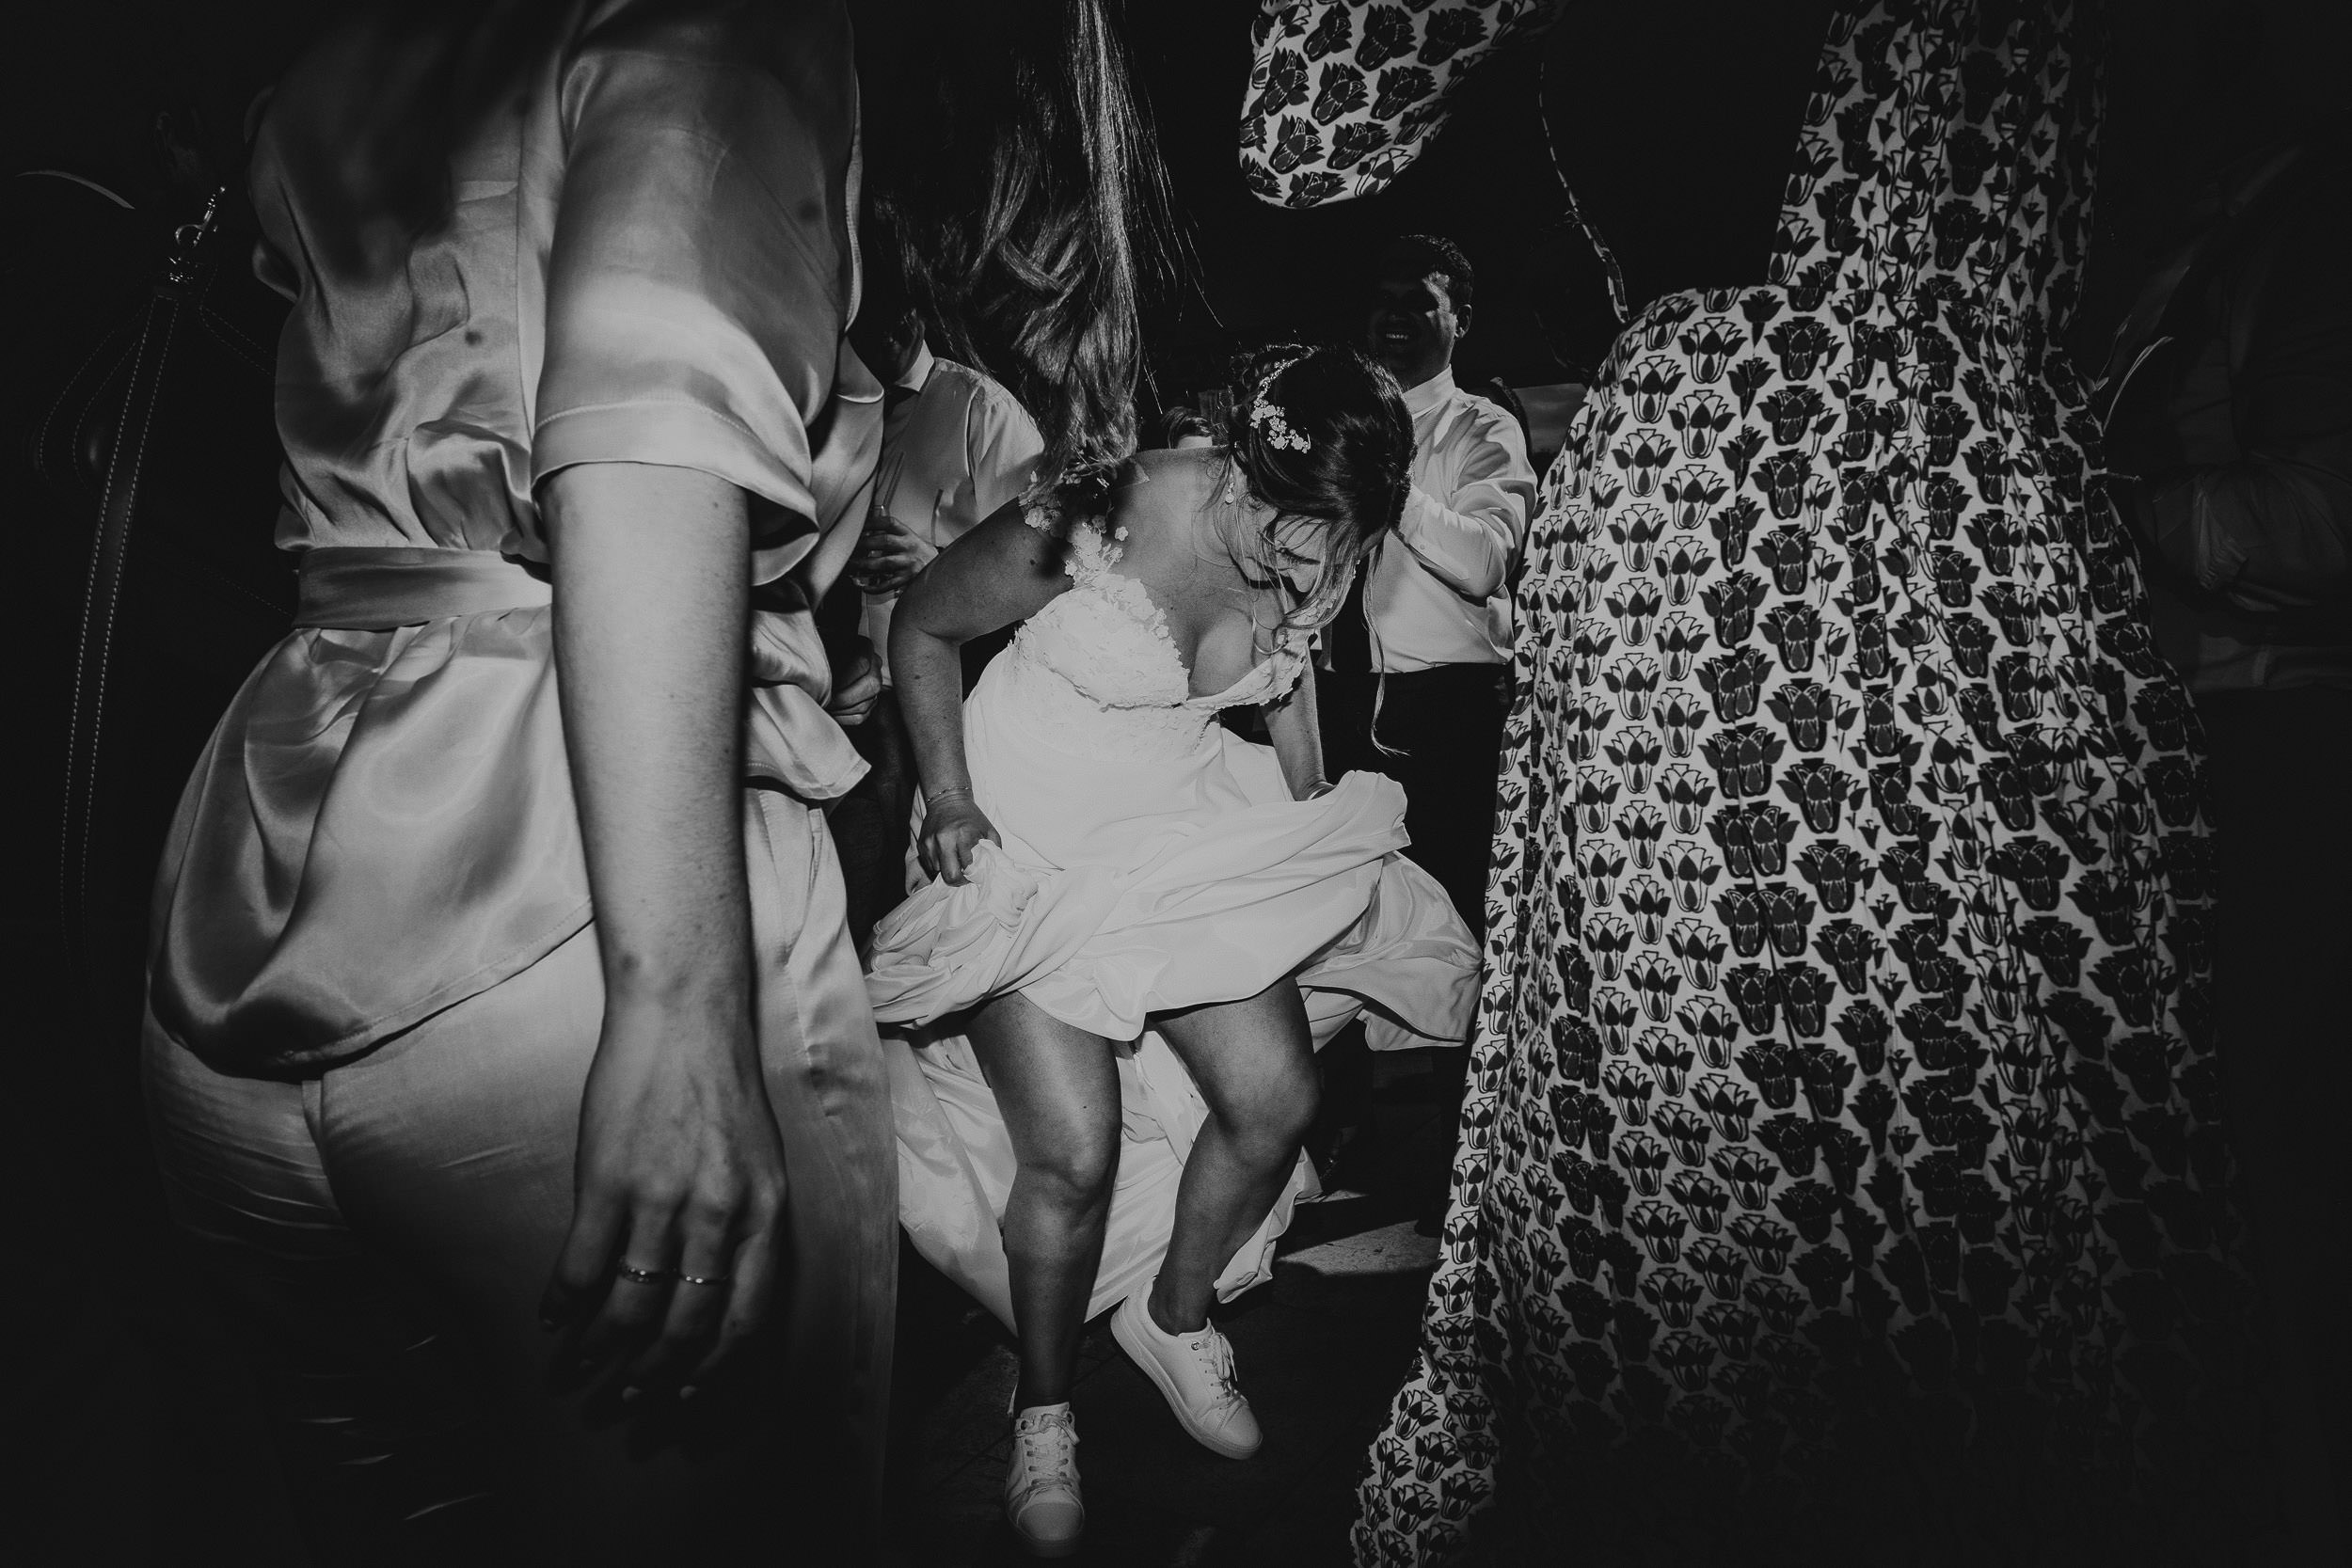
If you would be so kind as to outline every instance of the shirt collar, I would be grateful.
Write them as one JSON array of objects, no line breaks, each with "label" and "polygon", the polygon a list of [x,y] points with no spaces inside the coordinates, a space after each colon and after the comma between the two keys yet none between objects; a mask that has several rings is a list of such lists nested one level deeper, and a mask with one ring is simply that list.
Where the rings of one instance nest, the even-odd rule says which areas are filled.
[{"label": "shirt collar", "polygon": [[1416,419],[1434,409],[1453,396],[1457,388],[1450,364],[1435,376],[1404,391],[1403,400],[1410,415]]},{"label": "shirt collar", "polygon": [[902,376],[894,384],[897,388],[919,393],[925,387],[935,364],[935,357],[925,341],[918,343],[914,357]]}]

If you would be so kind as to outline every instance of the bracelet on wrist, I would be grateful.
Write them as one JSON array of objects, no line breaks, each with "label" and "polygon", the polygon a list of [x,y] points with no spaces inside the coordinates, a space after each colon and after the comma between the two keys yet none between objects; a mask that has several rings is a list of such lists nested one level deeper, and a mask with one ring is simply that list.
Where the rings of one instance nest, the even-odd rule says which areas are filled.
[{"label": "bracelet on wrist", "polygon": [[973,797],[973,788],[967,784],[961,786],[952,786],[927,793],[927,804],[935,805],[946,800],[959,798],[969,800]]}]

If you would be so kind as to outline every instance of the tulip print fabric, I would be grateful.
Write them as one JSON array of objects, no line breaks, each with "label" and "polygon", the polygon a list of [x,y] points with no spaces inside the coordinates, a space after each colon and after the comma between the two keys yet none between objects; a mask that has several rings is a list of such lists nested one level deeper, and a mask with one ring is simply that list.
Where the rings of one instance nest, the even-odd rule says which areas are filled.
[{"label": "tulip print fabric", "polygon": [[[2107,1528],[2086,1497],[2144,1458],[2153,1417],[2198,1397],[2189,1343],[2235,1301],[2217,1252],[2223,1168],[2208,986],[2210,863],[2197,722],[2150,640],[2136,563],[2099,487],[2096,427],[2054,338],[2074,302],[2085,240],[2099,85],[2074,6],[1889,0],[1841,16],[1808,107],[1769,283],[1660,298],[1620,338],[1548,480],[1522,588],[1482,1009],[1453,1196],[1418,1363],[1375,1448],[1355,1548],[1365,1564],[1442,1561],[1498,1496],[1572,1560],[1914,1561],[1901,1543],[1932,1537],[1958,1561],[2017,1561],[1999,1531]],[[1544,1497],[1575,1501],[1534,1528]]]},{"label": "tulip print fabric", "polygon": [[1407,167],[1451,111],[1454,87],[1488,53],[1549,23],[1554,0],[1266,0],[1252,28],[1253,63],[1242,118],[1241,169],[1251,193],[1267,203],[1302,208],[1377,193]]}]

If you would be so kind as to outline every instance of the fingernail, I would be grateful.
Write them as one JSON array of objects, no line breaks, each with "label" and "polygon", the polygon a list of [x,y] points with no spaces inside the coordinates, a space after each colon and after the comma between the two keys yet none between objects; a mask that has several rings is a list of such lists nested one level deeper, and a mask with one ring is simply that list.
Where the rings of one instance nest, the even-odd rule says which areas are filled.
[{"label": "fingernail", "polygon": [[676,1398],[681,1402],[689,1401],[695,1397],[697,1390],[696,1386],[690,1384],[681,1386],[677,1391]]},{"label": "fingernail", "polygon": [[624,1403],[632,1402],[640,1397],[641,1389],[635,1386],[627,1386],[621,1391],[619,1397]]}]

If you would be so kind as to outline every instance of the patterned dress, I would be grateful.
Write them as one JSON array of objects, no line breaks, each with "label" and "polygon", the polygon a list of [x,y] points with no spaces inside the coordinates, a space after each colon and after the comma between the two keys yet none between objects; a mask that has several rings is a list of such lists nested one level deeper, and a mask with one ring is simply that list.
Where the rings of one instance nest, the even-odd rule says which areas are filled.
[{"label": "patterned dress", "polygon": [[2090,1502],[2096,1480],[2127,1475],[2202,1397],[2191,1345],[2234,1309],[2236,1285],[2217,1257],[2224,1164],[2209,995],[2211,860],[2197,721],[2148,636],[2139,572],[2099,485],[2096,425],[2056,340],[2078,292],[2100,94],[2090,27],[2074,4],[1887,0],[1855,6],[1834,25],[1803,132],[1768,282],[1658,298],[1621,335],[1548,479],[1523,584],[1488,920],[1488,963],[1452,1200],[1418,1361],[1375,1445],[1355,1543],[1364,1563],[1433,1561],[1471,1539],[1593,1560],[1907,1561],[1925,1539],[1961,1563],[2020,1560],[2010,1544],[2129,1515]]},{"label": "patterned dress", "polygon": [[1239,166],[1249,192],[1268,204],[1303,208],[1379,193],[1413,162],[1448,119],[1462,82],[1495,49],[1542,29],[1554,8],[1538,0],[1263,0],[1252,28],[1253,63],[1242,119]]}]

